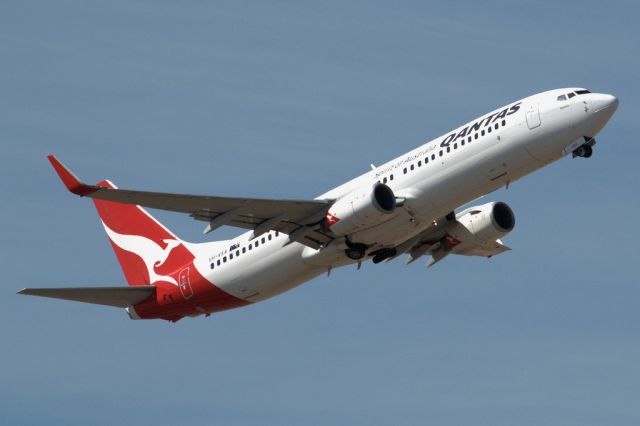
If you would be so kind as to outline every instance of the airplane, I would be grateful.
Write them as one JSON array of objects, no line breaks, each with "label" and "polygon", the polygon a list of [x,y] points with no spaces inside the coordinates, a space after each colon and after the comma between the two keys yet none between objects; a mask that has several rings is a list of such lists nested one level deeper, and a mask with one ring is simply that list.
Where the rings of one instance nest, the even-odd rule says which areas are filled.
[{"label": "airplane", "polygon": [[[562,88],[539,93],[508,104],[481,116],[380,166],[371,166],[371,170],[311,200],[254,199],[165,193],[119,189],[107,179],[93,185],[84,183],[53,155],[47,157],[66,188],[75,195],[92,198],[129,286],[57,288],[26,288],[17,293],[126,308],[130,319],[162,319],[174,322],[186,317],[204,316],[266,300],[341,266],[360,265],[369,259],[375,264],[407,255],[406,264],[429,255],[429,267],[450,255],[493,257],[511,249],[500,240],[515,228],[515,214],[505,202],[490,202],[455,211],[460,208],[565,156],[588,158],[592,155],[596,137],[618,108],[618,98],[608,94],[593,93],[583,88]],[[206,223],[205,234],[224,226],[243,228],[246,232],[231,240],[197,243],[183,241],[150,215],[143,207],[183,213]]]}]

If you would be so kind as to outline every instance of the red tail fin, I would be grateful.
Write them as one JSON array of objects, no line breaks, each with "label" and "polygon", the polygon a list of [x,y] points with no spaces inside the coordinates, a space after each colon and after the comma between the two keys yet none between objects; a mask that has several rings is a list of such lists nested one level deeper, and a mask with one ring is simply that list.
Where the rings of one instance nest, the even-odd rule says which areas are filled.
[{"label": "red tail fin", "polygon": [[[94,199],[95,205],[129,285],[137,285],[154,284],[158,282],[167,282],[177,285],[178,271],[193,260],[194,256],[184,245],[181,240],[143,209],[138,206]],[[97,185],[116,188],[110,181],[102,181]]]}]

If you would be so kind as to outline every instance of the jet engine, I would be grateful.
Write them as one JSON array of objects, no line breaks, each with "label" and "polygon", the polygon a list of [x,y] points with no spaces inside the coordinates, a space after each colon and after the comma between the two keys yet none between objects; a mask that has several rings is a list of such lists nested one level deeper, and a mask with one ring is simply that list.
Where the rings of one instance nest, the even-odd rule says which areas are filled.
[{"label": "jet engine", "polygon": [[470,208],[457,217],[457,221],[466,228],[481,241],[485,242],[490,241],[494,241],[506,235],[514,228],[515,222],[515,217],[511,208],[505,202],[492,202],[479,206]]},{"label": "jet engine", "polygon": [[384,184],[377,183],[371,187],[357,189],[337,200],[328,211],[325,221],[325,226],[335,234],[339,236],[347,235],[352,233],[384,222],[389,219],[396,208],[396,198],[391,188]]}]

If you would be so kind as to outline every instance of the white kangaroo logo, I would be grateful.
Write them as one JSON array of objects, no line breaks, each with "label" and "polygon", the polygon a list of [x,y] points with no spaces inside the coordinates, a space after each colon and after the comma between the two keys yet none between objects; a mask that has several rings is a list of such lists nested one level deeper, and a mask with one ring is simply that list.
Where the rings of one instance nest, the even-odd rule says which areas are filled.
[{"label": "white kangaroo logo", "polygon": [[105,230],[112,242],[119,247],[124,250],[135,254],[141,258],[146,266],[150,282],[152,284],[158,281],[162,281],[171,283],[177,286],[178,285],[175,279],[169,276],[159,275],[155,272],[155,267],[161,266],[166,260],[173,249],[182,243],[178,240],[172,239],[166,239],[162,240],[168,245],[164,249],[153,241],[143,236],[120,234],[112,230],[103,222]]}]

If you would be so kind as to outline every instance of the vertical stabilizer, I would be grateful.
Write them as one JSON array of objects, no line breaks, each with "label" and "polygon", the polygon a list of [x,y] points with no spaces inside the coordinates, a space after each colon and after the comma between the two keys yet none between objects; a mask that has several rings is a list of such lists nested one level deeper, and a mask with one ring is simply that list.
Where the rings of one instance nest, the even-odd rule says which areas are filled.
[{"label": "vertical stabilizer", "polygon": [[[178,271],[193,260],[194,256],[186,247],[182,241],[141,207],[134,205],[94,199],[95,206],[129,285],[143,285],[164,282],[177,285]],[[99,182],[98,186],[116,188],[109,180]]]}]

